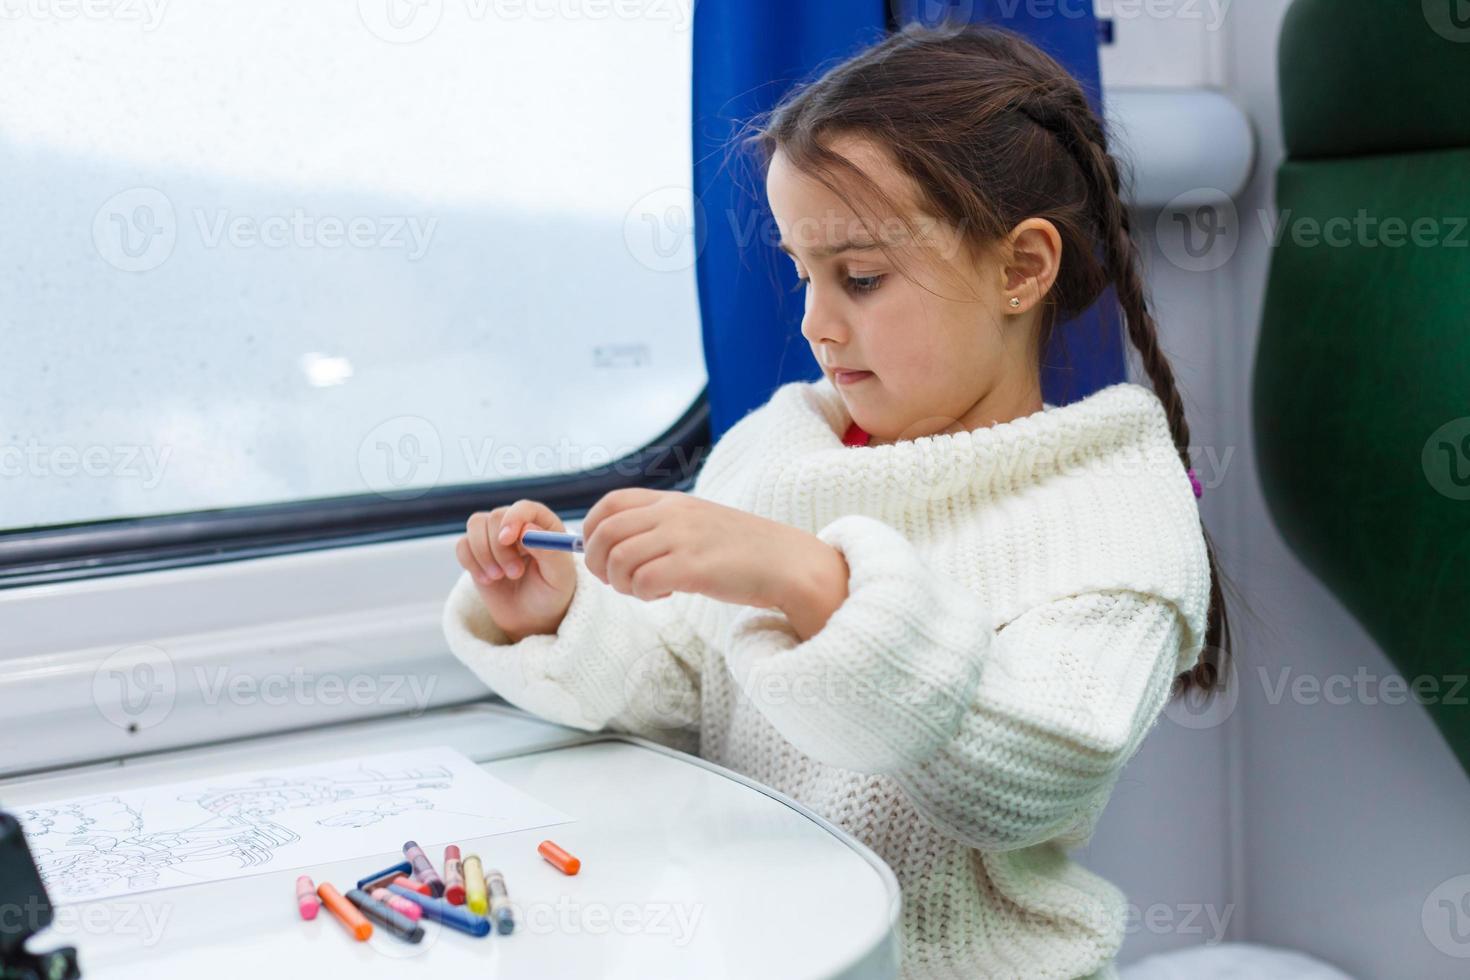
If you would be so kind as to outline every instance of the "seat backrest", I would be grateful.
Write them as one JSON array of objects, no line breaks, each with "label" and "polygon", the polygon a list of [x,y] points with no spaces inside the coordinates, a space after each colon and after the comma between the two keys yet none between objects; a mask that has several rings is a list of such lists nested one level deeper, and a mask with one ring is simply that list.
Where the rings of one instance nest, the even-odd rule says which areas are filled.
[{"label": "seat backrest", "polygon": [[1254,430],[1264,497],[1286,544],[1355,616],[1410,682],[1421,678],[1432,715],[1466,770],[1470,772],[1470,712],[1447,696],[1455,675],[1470,673],[1464,622],[1470,603],[1470,0],[1296,0],[1284,23],[1278,57],[1287,158],[1278,173],[1272,261],[1253,382]]}]

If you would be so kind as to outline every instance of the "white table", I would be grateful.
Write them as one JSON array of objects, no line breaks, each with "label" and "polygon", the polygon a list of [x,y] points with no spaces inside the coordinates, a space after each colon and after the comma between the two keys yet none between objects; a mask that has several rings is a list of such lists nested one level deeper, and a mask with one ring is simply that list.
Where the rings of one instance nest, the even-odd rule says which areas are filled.
[{"label": "white table", "polygon": [[[866,848],[791,800],[702,760],[639,739],[586,733],[544,723],[511,708],[489,703],[205,747],[0,782],[0,804],[9,809],[50,799],[414,747],[452,745],[493,775],[576,818],[571,824],[460,842],[502,870],[519,916],[514,934],[477,939],[427,922],[423,943],[407,945],[378,930],[368,943],[355,942],[326,910],[310,923],[298,919],[293,884],[301,872],[346,889],[367,872],[402,860],[396,853],[60,907],[56,924],[32,942],[35,949],[77,945],[84,978],[387,977],[408,973],[481,978],[731,978],[888,978],[897,977],[899,889],[891,871]],[[565,877],[536,854],[536,843],[549,836],[583,860],[581,873]]]}]

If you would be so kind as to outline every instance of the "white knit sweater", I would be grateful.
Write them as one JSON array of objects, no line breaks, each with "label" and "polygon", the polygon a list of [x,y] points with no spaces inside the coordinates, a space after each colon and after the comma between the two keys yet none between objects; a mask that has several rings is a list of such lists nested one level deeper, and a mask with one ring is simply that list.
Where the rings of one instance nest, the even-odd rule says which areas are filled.
[{"label": "white knit sweater", "polygon": [[1174,447],[1162,405],[1149,388],[1119,383],[1072,403],[978,430],[861,448],[841,444],[850,418],[829,381],[786,383],[718,440],[696,480],[693,494],[810,531],[842,551],[850,571],[849,595],[820,632],[801,643],[782,614],[679,592],[651,603],[614,591],[577,562],[577,588],[558,634],[531,636],[512,646],[484,609],[467,574],[458,581],[445,607],[444,628],[453,652],[503,698],[546,719],[583,729],[627,731],[687,750],[771,786],[814,809],[870,847],[894,870],[902,888],[903,975],[907,978],[1060,978],[1110,975],[1124,932],[1125,902],[1117,888],[1068,859],[1064,848],[1087,840],[1122,768],[1159,717],[1175,675],[1193,665],[1203,644],[1210,585],[1206,549],[1191,483]]}]

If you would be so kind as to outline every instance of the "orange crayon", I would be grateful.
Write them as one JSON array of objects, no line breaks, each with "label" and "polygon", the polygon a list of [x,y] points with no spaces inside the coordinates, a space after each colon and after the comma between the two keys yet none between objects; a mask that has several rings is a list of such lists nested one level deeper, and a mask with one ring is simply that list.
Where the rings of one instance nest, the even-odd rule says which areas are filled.
[{"label": "orange crayon", "polygon": [[365,941],[372,935],[373,927],[360,911],[343,897],[333,885],[324,882],[317,888],[317,893],[322,902],[355,938],[360,941]]},{"label": "orange crayon", "polygon": [[549,862],[567,875],[576,875],[580,868],[580,860],[567,852],[550,840],[543,840],[538,847],[538,852]]}]

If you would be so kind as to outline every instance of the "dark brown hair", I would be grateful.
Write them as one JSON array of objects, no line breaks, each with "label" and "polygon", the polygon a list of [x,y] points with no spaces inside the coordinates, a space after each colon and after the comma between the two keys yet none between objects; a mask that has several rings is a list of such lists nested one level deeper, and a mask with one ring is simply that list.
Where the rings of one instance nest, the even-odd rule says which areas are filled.
[{"label": "dark brown hair", "polygon": [[[859,137],[885,150],[925,196],[924,204],[981,250],[993,246],[1028,216],[1048,219],[1061,235],[1064,259],[1044,303],[1039,349],[1046,352],[1056,327],[1089,309],[1111,284],[1150,384],[1164,406],[1180,460],[1188,469],[1190,432],[1172,370],[1159,345],[1156,325],[1150,311],[1117,161],[1110,151],[1106,131],[1079,84],[1059,63],[1018,34],[993,26],[910,24],[788,94],[776,107],[749,123],[741,146],[755,146],[767,166],[778,148],[799,171],[814,177],[850,204],[840,173],[897,212],[894,201],[863,171],[829,146],[834,137]],[[1205,530],[1211,576],[1211,594],[1207,633],[1198,664],[1175,679],[1174,694],[1223,688],[1232,646],[1215,546]]]}]

